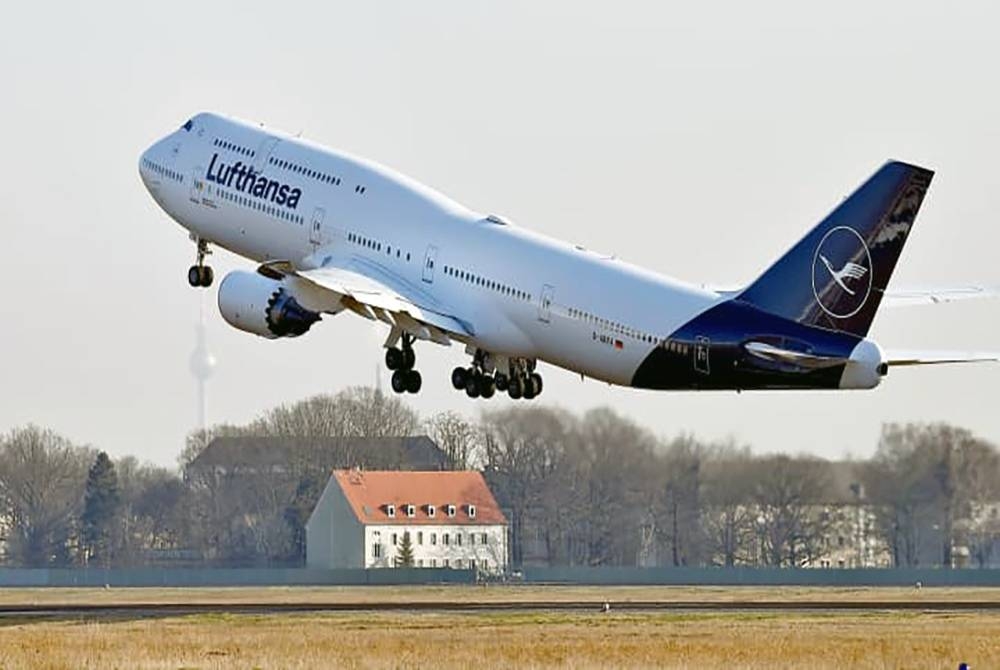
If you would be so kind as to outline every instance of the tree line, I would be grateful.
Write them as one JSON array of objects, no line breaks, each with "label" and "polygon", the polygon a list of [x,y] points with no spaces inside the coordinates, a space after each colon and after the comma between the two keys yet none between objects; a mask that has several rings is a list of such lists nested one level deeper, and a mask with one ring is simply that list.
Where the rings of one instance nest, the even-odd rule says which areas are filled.
[{"label": "tree line", "polygon": [[[989,565],[1000,559],[1000,457],[996,446],[959,427],[941,424],[886,425],[872,458],[835,464],[810,455],[758,455],[742,444],[705,442],[687,434],[664,440],[611,409],[596,409],[580,415],[539,405],[486,411],[476,421],[446,412],[424,420],[400,399],[363,387],[276,407],[247,425],[220,425],[189,435],[176,469],[147,465],[130,456],[116,459],[35,425],[15,428],[0,439],[0,561],[10,566],[301,565],[305,554],[305,523],[334,467],[405,468],[403,454],[353,439],[428,434],[445,453],[450,468],[481,470],[510,522],[510,565],[661,566],[815,566],[845,545],[876,555],[892,566]],[[295,447],[279,465],[240,467],[239,454],[210,468],[199,467],[198,455],[217,437],[293,438]]]}]

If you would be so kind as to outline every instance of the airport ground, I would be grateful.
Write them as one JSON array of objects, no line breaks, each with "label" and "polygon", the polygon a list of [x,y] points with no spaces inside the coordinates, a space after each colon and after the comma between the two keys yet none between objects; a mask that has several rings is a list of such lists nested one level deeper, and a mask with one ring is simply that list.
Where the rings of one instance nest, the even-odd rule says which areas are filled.
[{"label": "airport ground", "polygon": [[[741,668],[956,668],[962,660],[974,668],[998,667],[1000,656],[1000,589],[942,588],[801,588],[567,587],[511,586],[147,589],[0,589],[0,668],[223,668],[596,667]],[[458,609],[463,602],[479,605],[476,609]]]}]

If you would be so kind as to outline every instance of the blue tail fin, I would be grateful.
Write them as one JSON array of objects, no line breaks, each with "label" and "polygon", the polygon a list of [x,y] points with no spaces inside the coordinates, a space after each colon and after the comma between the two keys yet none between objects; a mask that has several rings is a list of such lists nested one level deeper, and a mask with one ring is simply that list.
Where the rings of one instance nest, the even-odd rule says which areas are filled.
[{"label": "blue tail fin", "polygon": [[933,176],[933,171],[899,162],[889,162],[880,169],[752,284],[736,297],[767,312],[805,324],[862,336],[866,335]]}]

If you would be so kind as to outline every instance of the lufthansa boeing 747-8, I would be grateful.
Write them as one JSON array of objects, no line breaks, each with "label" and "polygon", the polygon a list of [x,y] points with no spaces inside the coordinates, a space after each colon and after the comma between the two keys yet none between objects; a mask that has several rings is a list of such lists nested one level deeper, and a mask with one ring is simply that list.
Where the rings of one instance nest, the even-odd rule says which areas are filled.
[{"label": "lufthansa boeing 747-8", "polygon": [[[140,158],[140,177],[159,206],[189,232],[197,247],[197,261],[187,275],[192,287],[210,287],[214,273],[204,262],[214,244],[257,262],[257,270],[229,272],[217,289],[222,318],[234,327],[267,338],[300,337],[324,316],[347,312],[386,323],[385,357],[396,393],[420,390],[414,343],[463,344],[472,362],[452,370],[451,385],[474,398],[505,391],[512,398],[533,398],[542,392],[539,360],[612,384],[651,389],[867,389],[876,387],[891,366],[996,359],[996,354],[891,354],[866,337],[893,271],[930,184],[932,171],[900,162],[888,162],[749,286],[735,291],[717,291],[695,286],[531,232],[498,216],[477,213],[414,180],[377,164],[289,135],[216,114],[202,112],[150,147]],[[940,301],[983,294],[981,287],[900,295],[903,301]]]}]

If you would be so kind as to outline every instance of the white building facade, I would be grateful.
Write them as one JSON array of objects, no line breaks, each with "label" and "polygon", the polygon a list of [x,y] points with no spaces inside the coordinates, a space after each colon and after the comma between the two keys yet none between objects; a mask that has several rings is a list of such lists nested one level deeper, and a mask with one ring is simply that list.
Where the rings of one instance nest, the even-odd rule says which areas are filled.
[{"label": "white building facade", "polygon": [[482,477],[478,472],[437,472],[340,470],[334,472],[307,523],[307,566],[314,568],[399,568],[406,564],[404,546],[409,543],[410,567],[472,569],[492,574],[506,572],[508,564],[508,524]]}]

